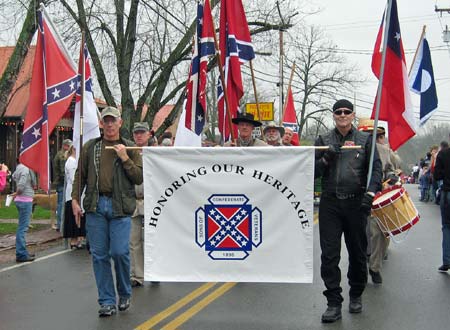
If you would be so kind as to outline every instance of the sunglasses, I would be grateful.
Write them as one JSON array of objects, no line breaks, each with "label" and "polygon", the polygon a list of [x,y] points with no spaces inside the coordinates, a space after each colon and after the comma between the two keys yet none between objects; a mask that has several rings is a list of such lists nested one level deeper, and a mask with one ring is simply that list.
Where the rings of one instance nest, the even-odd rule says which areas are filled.
[{"label": "sunglasses", "polygon": [[347,110],[337,110],[333,112],[333,114],[339,116],[343,114],[348,115],[349,115],[354,111],[349,110],[345,109]]}]

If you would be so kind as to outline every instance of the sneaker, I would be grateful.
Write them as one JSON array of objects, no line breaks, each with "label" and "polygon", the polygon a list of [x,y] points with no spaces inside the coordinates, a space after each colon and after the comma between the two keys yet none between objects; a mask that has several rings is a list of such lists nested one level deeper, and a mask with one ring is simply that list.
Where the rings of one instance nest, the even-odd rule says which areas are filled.
[{"label": "sneaker", "polygon": [[116,306],[114,305],[102,305],[98,312],[100,318],[101,317],[107,317],[113,315],[117,313]]},{"label": "sneaker", "polygon": [[34,254],[33,256],[31,255],[30,255],[24,258],[16,258],[16,262],[20,263],[25,262],[31,262],[35,260]]},{"label": "sneaker", "polygon": [[340,319],[341,319],[342,315],[341,314],[341,306],[328,306],[326,310],[322,315],[321,319],[322,323],[332,323]]},{"label": "sneaker", "polygon": [[448,264],[444,264],[438,268],[438,271],[441,272],[446,272],[450,269],[450,265]]},{"label": "sneaker", "polygon": [[126,298],[124,297],[120,297],[118,307],[119,311],[123,311],[127,310],[130,306],[130,297]]},{"label": "sneaker", "polygon": [[362,300],[361,296],[359,297],[350,297],[349,310],[350,313],[361,313],[362,311]]},{"label": "sneaker", "polygon": [[139,281],[134,279],[132,280],[131,281],[131,286],[134,287],[140,287],[144,285]]},{"label": "sneaker", "polygon": [[369,268],[369,272],[372,278],[373,283],[377,284],[381,284],[382,282],[382,278],[380,272],[375,272],[370,269]]}]

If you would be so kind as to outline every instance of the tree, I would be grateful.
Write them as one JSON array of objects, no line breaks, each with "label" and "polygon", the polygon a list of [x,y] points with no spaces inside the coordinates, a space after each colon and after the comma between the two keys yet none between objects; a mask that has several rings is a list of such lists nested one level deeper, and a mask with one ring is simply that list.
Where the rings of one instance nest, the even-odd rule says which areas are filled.
[{"label": "tree", "polygon": [[314,139],[320,131],[327,127],[326,118],[330,118],[329,114],[331,110],[330,106],[340,95],[348,93],[355,84],[363,82],[357,75],[357,69],[347,64],[345,58],[335,53],[335,47],[331,41],[327,40],[322,30],[314,26],[306,26],[295,30],[295,34],[290,33],[290,39],[287,43],[287,58],[288,68],[294,61],[296,65],[292,87],[294,97],[297,101],[296,109],[298,113],[299,136]]},{"label": "tree", "polygon": [[[2,118],[6,110],[8,103],[8,98],[15,84],[22,65],[29,50],[30,45],[37,28],[37,25],[35,21],[35,12],[39,7],[40,3],[36,1],[30,1],[26,14],[26,17],[20,34],[13,52],[3,73],[0,79],[0,118]],[[44,4],[48,1],[42,1]]]},{"label": "tree", "polygon": [[[121,0],[114,0],[114,13],[109,10],[111,4],[107,1],[89,1],[75,0],[75,6],[73,1],[61,0],[60,2],[81,30],[86,31],[86,39],[103,96],[108,104],[116,105],[114,93],[118,91],[125,127],[128,131],[134,121],[140,120],[143,110],[144,104],[148,104],[149,109],[143,119],[151,124],[158,110],[170,101],[175,100],[176,108],[157,134],[164,130],[176,116],[182,104],[182,93],[187,79],[189,55],[191,51],[191,41],[194,33],[195,1],[190,0],[168,1],[132,0],[128,2]],[[253,12],[249,19],[254,34],[262,34],[274,29],[289,28],[290,24],[274,24],[277,14],[267,4],[265,0],[251,5],[255,9],[260,2],[266,4]],[[211,7],[215,7],[220,0],[211,0]],[[66,33],[77,36],[76,31]],[[65,23],[67,27],[67,18],[61,17]],[[261,8],[268,11],[264,13]]]}]

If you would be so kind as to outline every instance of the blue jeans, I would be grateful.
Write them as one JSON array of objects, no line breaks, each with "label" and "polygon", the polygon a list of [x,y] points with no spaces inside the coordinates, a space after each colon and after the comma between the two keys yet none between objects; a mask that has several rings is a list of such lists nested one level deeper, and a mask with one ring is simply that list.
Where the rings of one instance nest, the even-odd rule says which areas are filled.
[{"label": "blue jeans", "polygon": [[442,191],[441,193],[440,204],[442,224],[442,229],[443,237],[442,242],[443,264],[446,265],[450,265],[450,192],[446,191],[446,192]]},{"label": "blue jeans", "polygon": [[32,202],[15,202],[16,207],[19,213],[18,226],[16,233],[16,259],[21,260],[28,258],[29,254],[26,248],[26,244],[25,235],[28,230],[28,228],[32,212]]},{"label": "blue jeans", "polygon": [[116,305],[116,297],[111,266],[111,257],[114,261],[115,272],[117,284],[117,292],[120,297],[129,298],[131,294],[129,242],[130,237],[131,217],[117,217],[115,219],[112,215],[112,199],[104,196],[100,196],[97,207],[96,212],[91,212],[86,214],[86,223],[87,235],[89,240],[93,263],[93,268],[98,291],[98,303],[101,305]]},{"label": "blue jeans", "polygon": [[57,221],[56,225],[57,229],[60,229],[61,227],[62,218],[64,203],[64,185],[59,185],[56,187],[57,197]]}]

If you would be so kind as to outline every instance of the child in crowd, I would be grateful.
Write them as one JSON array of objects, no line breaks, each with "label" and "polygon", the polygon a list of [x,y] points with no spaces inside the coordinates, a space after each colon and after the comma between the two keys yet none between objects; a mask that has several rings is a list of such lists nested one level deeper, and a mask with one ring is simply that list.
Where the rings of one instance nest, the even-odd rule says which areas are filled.
[{"label": "child in crowd", "polygon": [[429,196],[431,181],[430,173],[429,169],[427,165],[424,165],[422,169],[422,174],[419,179],[420,188],[421,192],[420,201],[428,202],[430,197]]}]

